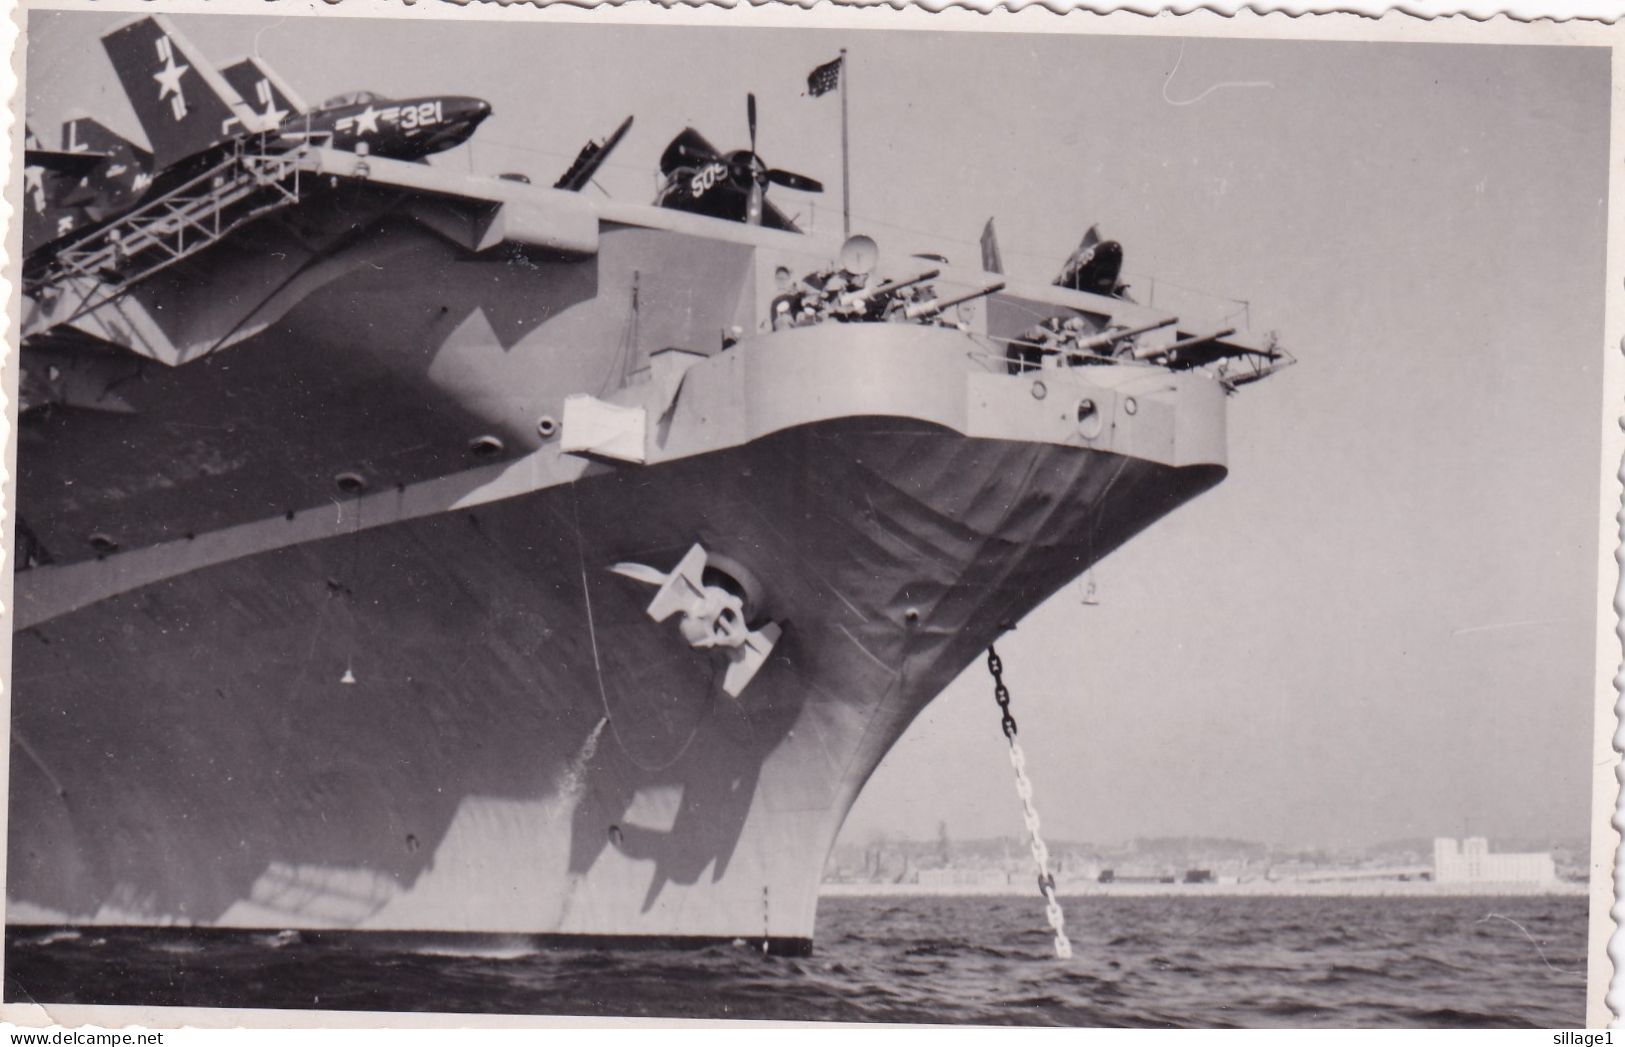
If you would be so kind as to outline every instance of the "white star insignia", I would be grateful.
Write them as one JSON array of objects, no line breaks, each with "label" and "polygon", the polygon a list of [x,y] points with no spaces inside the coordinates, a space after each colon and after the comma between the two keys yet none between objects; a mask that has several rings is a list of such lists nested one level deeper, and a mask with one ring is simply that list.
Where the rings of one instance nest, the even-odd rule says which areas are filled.
[{"label": "white star insignia", "polygon": [[27,166],[24,171],[25,177],[25,195],[31,196],[33,208],[37,211],[43,213],[45,206],[43,183],[44,168],[39,166]]},{"label": "white star insignia", "polygon": [[275,95],[270,81],[262,78],[255,83],[255,93],[258,99],[264,107],[264,111],[261,115],[273,126],[279,126],[289,112],[277,108]]},{"label": "white star insignia", "polygon": [[380,114],[369,105],[364,111],[355,117],[357,134],[376,134],[378,130],[378,121]]},{"label": "white star insignia", "polygon": [[184,118],[186,111],[185,101],[181,92],[180,81],[182,77],[189,69],[188,65],[176,65],[172,55],[165,55],[165,68],[152,76],[159,83],[159,97],[160,101],[174,94],[172,106],[177,120]]}]

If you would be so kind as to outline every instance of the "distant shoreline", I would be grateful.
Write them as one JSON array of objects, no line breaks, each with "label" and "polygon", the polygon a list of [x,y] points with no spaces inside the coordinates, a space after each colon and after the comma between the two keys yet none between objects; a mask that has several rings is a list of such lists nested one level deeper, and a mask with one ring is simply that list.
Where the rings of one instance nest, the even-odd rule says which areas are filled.
[{"label": "distant shoreline", "polygon": [[[1490,883],[1481,884],[1439,883],[1428,881],[1329,881],[1313,882],[1251,881],[1243,883],[1157,884],[1057,884],[1057,895],[1064,897],[1398,897],[1533,896],[1585,897],[1588,893],[1588,884],[1563,882],[1548,884]],[[825,883],[820,886],[819,897],[1019,897],[1036,893],[1036,885],[948,885]]]}]

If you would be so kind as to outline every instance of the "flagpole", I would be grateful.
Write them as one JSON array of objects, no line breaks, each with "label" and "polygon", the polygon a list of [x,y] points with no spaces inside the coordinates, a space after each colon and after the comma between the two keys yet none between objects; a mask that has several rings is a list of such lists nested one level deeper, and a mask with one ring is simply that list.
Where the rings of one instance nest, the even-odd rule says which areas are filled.
[{"label": "flagpole", "polygon": [[840,48],[840,57],[841,127],[843,210],[843,239],[849,239],[851,235],[850,224],[850,181],[848,135],[848,89],[849,73],[846,48]]}]

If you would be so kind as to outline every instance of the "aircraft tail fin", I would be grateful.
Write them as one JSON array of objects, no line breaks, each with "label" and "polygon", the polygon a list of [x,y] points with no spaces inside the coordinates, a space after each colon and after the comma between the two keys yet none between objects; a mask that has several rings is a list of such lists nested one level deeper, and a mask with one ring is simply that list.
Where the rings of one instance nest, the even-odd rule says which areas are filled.
[{"label": "aircraft tail fin", "polygon": [[309,109],[299,95],[265,63],[257,57],[248,57],[220,70],[222,75],[239,95],[259,114],[269,120],[279,123],[289,117],[303,114]]},{"label": "aircraft tail fin", "polygon": [[982,232],[980,240],[982,261],[983,268],[985,272],[1000,274],[1004,272],[995,229],[994,219],[990,217],[987,221]]},{"label": "aircraft tail fin", "polygon": [[152,15],[126,25],[104,36],[102,42],[148,140],[160,168],[187,158],[234,134],[265,131],[274,126],[248,106],[222,75],[162,15]]},{"label": "aircraft tail fin", "polygon": [[83,207],[90,218],[98,218],[115,209],[128,204],[145,191],[150,184],[153,168],[153,155],[89,116],[66,120],[61,129],[62,148],[65,155],[72,157],[98,157],[97,166],[71,188],[62,202]]},{"label": "aircraft tail fin", "polygon": [[64,152],[77,153],[85,152],[116,156],[126,155],[139,162],[150,162],[150,154],[116,132],[108,128],[92,117],[82,116],[70,119],[64,122],[61,129],[61,147]]}]

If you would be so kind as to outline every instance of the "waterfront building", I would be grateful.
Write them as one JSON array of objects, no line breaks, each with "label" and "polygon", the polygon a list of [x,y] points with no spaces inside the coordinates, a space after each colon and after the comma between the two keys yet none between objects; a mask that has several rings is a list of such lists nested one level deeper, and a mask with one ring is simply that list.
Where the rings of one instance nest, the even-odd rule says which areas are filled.
[{"label": "waterfront building", "polygon": [[1542,852],[1514,853],[1492,853],[1485,837],[1471,837],[1460,841],[1450,838],[1436,838],[1434,842],[1434,880],[1440,883],[1550,883],[1556,880],[1555,864],[1550,853]]}]

